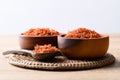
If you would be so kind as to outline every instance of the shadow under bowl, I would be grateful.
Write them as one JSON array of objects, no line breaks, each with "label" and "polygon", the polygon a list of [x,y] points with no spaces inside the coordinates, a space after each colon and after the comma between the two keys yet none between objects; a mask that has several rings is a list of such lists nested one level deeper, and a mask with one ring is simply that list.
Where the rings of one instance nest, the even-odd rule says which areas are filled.
[{"label": "shadow under bowl", "polygon": [[53,46],[54,46],[58,47],[57,40],[57,36],[29,36],[23,35],[19,35],[19,44],[21,49],[33,50],[35,45],[39,44],[37,45],[51,44]]},{"label": "shadow under bowl", "polygon": [[65,38],[64,35],[62,35],[58,36],[58,46],[60,49],[62,54],[68,58],[71,59],[79,59],[94,58],[101,57],[105,55],[108,49],[109,45],[109,36],[107,35],[103,35],[101,34],[102,37],[100,38],[86,39],[70,38]]}]

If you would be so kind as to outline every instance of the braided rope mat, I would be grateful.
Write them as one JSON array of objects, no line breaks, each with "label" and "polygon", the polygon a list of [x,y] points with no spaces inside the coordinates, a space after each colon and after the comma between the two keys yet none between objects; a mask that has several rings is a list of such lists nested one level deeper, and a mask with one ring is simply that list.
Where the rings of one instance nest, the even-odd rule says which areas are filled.
[{"label": "braided rope mat", "polygon": [[20,67],[27,68],[45,70],[74,70],[89,69],[96,68],[105,66],[111,64],[115,61],[115,57],[111,54],[107,53],[105,56],[97,59],[87,60],[70,60],[62,56],[56,56],[54,60],[49,62],[35,61],[31,56],[27,55],[13,54],[5,55],[5,56],[10,64]]}]

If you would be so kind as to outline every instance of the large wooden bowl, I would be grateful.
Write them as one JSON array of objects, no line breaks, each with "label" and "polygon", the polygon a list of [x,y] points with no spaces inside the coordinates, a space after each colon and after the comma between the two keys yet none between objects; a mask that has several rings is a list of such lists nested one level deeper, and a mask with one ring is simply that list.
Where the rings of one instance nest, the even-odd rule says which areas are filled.
[{"label": "large wooden bowl", "polygon": [[20,35],[19,38],[19,42],[20,46],[22,49],[26,49],[30,50],[34,49],[34,47],[37,43],[38,45],[51,44],[53,46],[54,46],[58,47],[57,40],[57,36],[32,36]]},{"label": "large wooden bowl", "polygon": [[105,35],[101,35],[103,36],[101,38],[87,39],[81,39],[69,38],[65,38],[64,35],[60,35],[59,37],[58,35],[58,46],[60,49],[63,55],[67,57],[68,58],[73,59],[77,59],[90,58],[94,58],[101,57],[105,55],[108,49],[109,45],[109,36]]}]

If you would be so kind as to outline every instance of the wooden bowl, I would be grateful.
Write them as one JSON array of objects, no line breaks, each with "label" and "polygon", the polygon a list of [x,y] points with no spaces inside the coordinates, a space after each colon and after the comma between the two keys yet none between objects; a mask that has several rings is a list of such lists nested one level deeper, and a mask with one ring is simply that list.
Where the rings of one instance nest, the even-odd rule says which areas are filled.
[{"label": "wooden bowl", "polygon": [[57,40],[57,36],[29,36],[23,35],[19,35],[19,40],[20,48],[24,49],[33,50],[35,45],[38,44],[38,45],[51,44],[53,46],[54,46],[58,47]]},{"label": "wooden bowl", "polygon": [[87,39],[79,39],[75,38],[77,39],[73,38],[65,38],[64,35],[60,35],[59,37],[58,35],[58,46],[60,49],[63,55],[67,57],[67,58],[74,59],[79,59],[90,58],[94,58],[101,57],[105,55],[108,49],[109,45],[109,36],[105,35],[101,35],[103,36],[101,38]]}]

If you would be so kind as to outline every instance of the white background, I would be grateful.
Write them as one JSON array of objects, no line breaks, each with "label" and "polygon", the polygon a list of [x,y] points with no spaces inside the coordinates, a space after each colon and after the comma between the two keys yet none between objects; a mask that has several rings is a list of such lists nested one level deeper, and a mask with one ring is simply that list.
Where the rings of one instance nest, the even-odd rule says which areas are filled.
[{"label": "white background", "polygon": [[40,27],[49,27],[53,29],[60,31],[58,32],[63,32],[65,33],[70,30],[80,27],[84,27],[89,28],[93,30],[95,30],[100,33],[120,33],[120,0],[0,0],[0,34],[19,34],[29,29],[29,28]]}]

